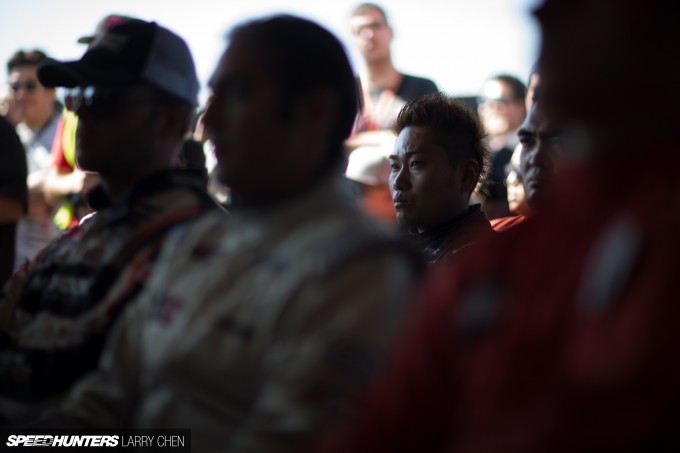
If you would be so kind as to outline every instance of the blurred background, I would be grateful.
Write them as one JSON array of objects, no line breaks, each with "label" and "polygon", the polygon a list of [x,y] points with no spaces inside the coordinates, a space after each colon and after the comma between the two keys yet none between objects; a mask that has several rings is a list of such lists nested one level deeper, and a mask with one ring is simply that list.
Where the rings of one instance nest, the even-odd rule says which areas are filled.
[{"label": "blurred background", "polygon": [[[348,22],[350,10],[361,2],[353,0],[146,0],[23,0],[0,2],[0,27],[3,31],[3,38],[0,42],[0,58],[4,66],[14,51],[21,49],[40,48],[56,59],[78,59],[86,47],[76,42],[79,37],[92,34],[98,21],[107,14],[116,13],[157,21],[185,38],[194,56],[202,86],[200,98],[202,104],[208,96],[206,84],[224,47],[226,32],[235,24],[249,17],[280,12],[294,13],[316,20],[337,34],[345,43],[357,71],[361,69],[361,60],[352,45]],[[400,71],[433,79],[441,90],[457,96],[476,96],[487,78],[496,73],[510,73],[525,81],[538,52],[539,32],[530,12],[541,0],[385,0],[376,2],[385,8],[395,32],[392,48],[393,62]],[[2,72],[3,84],[8,80],[5,68]]]}]

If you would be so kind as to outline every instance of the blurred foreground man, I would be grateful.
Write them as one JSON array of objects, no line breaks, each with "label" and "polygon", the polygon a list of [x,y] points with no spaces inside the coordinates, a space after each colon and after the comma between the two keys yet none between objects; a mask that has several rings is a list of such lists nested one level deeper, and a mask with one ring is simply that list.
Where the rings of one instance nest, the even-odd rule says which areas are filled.
[{"label": "blurred foreground man", "polygon": [[133,426],[191,428],[193,451],[298,451],[304,444],[315,440],[352,400],[377,369],[403,314],[417,271],[410,259],[377,224],[359,211],[341,174],[342,145],[351,130],[357,107],[352,69],[339,41],[324,29],[309,21],[285,15],[244,23],[231,33],[229,44],[210,83],[214,93],[203,120],[210,139],[214,144],[223,180],[231,189],[234,201],[229,219],[213,214],[176,235],[160,258],[163,266],[155,272],[150,285],[123,319],[98,372],[82,383],[56,419],[63,424],[116,427]]},{"label": "blurred foreground man", "polygon": [[77,159],[82,169],[101,173],[102,184],[91,193],[89,203],[98,213],[49,245],[37,258],[19,271],[9,280],[0,299],[0,412],[7,422],[20,423],[32,419],[69,389],[73,382],[96,366],[108,332],[124,308],[145,283],[160,245],[171,228],[216,208],[205,191],[205,182],[201,176],[173,168],[197,101],[198,85],[192,58],[184,41],[172,32],[153,23],[135,21],[111,29],[76,62],[48,61],[38,68],[38,75],[43,85],[71,87],[66,102],[79,116]]},{"label": "blurred foreground man", "polygon": [[28,202],[26,157],[24,148],[11,123],[4,117],[0,117],[0,158],[4,164],[0,167],[0,285],[3,285],[12,273],[14,266],[16,235],[16,224],[26,211]]},{"label": "blurred foreground man", "polygon": [[[541,56],[542,98],[566,116],[582,121],[591,142],[584,165],[559,175],[553,200],[536,218],[506,232],[427,288],[422,318],[405,341],[391,370],[369,398],[361,414],[322,451],[564,452],[679,451],[680,441],[677,432],[680,397],[680,364],[676,359],[680,344],[677,275],[680,264],[680,189],[674,180],[659,175],[659,163],[672,170],[680,165],[677,140],[679,91],[666,91],[680,76],[680,67],[672,64],[680,37],[678,3],[602,0],[583,2],[548,0],[536,13],[544,32]],[[646,93],[642,96],[620,97],[622,90]],[[664,194],[663,203],[650,202],[650,194]]]}]

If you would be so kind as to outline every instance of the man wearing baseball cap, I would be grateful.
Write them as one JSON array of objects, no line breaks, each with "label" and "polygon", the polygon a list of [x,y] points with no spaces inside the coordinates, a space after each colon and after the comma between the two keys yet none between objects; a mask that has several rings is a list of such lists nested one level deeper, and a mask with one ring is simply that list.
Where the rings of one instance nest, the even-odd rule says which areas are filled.
[{"label": "man wearing baseball cap", "polygon": [[0,352],[0,411],[9,423],[30,421],[68,389],[75,380],[95,367],[109,330],[126,304],[143,286],[158,249],[171,228],[187,222],[216,207],[206,193],[204,181],[200,176],[173,168],[190,121],[199,86],[189,48],[180,37],[155,23],[132,20],[108,30],[91,45],[80,60],[67,62],[49,61],[39,67],[38,76],[42,84],[71,88],[66,97],[66,105],[79,115],[76,158],[81,169],[100,173],[102,181],[88,199],[96,214],[48,246],[34,261],[23,268],[8,282],[0,302],[0,336],[3,346]]},{"label": "man wearing baseball cap", "polygon": [[[77,167],[75,160],[76,136],[78,117],[74,112],[64,109],[58,125],[51,149],[52,162],[43,184],[43,190],[47,201],[53,206],[58,206],[53,221],[60,229],[65,230],[78,224],[79,220],[90,212],[85,201],[90,190],[100,182],[99,175],[92,172],[84,172]],[[125,23],[133,19],[132,17],[114,14],[106,16],[99,21],[93,34],[81,37],[76,41],[81,44],[91,45],[96,39],[115,26]]]}]

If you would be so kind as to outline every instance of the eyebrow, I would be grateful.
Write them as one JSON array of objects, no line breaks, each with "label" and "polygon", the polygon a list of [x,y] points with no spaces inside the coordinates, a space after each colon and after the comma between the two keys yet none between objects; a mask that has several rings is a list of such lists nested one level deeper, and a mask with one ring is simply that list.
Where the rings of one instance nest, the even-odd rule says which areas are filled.
[{"label": "eyebrow", "polygon": [[567,135],[565,130],[563,129],[554,129],[540,134],[541,138],[547,138],[562,137],[566,135]]},{"label": "eyebrow", "polygon": [[[417,150],[415,151],[408,151],[403,154],[404,157],[410,157],[417,154],[425,154],[425,152]],[[398,160],[400,156],[392,154],[388,156],[388,159],[393,160]]]}]

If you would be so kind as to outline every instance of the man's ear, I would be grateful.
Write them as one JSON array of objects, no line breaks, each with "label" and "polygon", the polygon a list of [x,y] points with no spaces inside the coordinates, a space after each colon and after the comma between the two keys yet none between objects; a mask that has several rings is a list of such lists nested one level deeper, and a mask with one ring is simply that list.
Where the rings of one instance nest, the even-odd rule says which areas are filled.
[{"label": "man's ear", "polygon": [[478,162],[473,159],[470,158],[462,160],[461,164],[462,190],[470,194],[474,191],[478,183],[479,176],[480,170]]},{"label": "man's ear", "polygon": [[311,90],[299,100],[295,109],[299,119],[312,131],[322,132],[324,136],[329,136],[337,120],[338,102],[338,98],[337,94],[327,87],[318,87]]},{"label": "man's ear", "polygon": [[162,137],[171,139],[175,139],[179,136],[184,138],[190,131],[191,107],[184,105],[176,105],[166,109],[165,113],[162,117],[162,121],[160,125],[162,133]]}]

